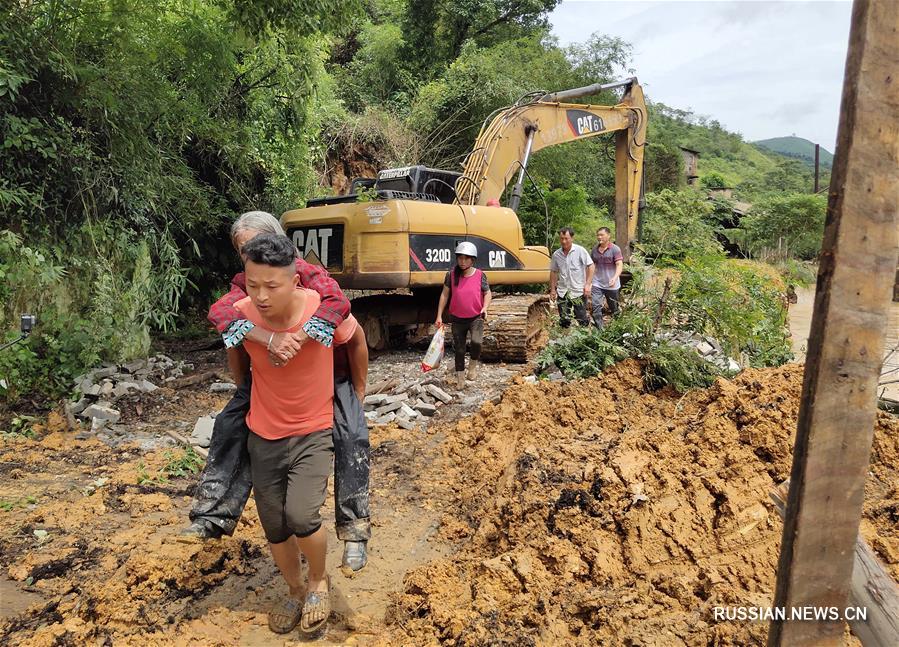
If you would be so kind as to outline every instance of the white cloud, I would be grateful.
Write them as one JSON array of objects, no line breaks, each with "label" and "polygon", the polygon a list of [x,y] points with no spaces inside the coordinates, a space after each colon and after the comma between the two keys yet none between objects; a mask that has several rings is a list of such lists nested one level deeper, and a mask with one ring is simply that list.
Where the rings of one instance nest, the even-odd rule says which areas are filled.
[{"label": "white cloud", "polygon": [[584,41],[594,32],[620,37],[634,46],[633,66],[650,99],[712,117],[750,141],[795,133],[834,151],[851,10],[850,2],[692,1],[621,1],[565,1],[550,16],[553,32],[563,44]]}]

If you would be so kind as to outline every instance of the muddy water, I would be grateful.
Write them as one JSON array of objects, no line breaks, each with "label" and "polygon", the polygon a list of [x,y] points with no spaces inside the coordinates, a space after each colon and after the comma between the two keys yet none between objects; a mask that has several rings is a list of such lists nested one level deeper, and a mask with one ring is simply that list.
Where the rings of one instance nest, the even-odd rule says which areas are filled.
[{"label": "muddy water", "polygon": [[[815,291],[814,287],[797,289],[798,302],[790,307],[790,326],[793,342],[793,348],[797,362],[804,362],[808,344],[808,338],[814,304]],[[885,355],[899,344],[899,303],[893,302],[891,306],[887,332],[887,341],[885,345]],[[885,375],[883,380],[892,380],[899,379],[899,350],[886,359],[883,369]],[[885,389],[885,396],[895,400],[899,400],[899,382],[881,387],[878,392]]]}]

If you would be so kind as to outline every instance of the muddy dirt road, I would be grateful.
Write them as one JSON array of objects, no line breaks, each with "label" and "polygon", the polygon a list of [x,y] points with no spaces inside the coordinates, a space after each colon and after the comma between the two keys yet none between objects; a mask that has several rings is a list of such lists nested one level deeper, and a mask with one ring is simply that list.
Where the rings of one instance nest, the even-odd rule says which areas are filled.
[{"label": "muddy dirt road", "polygon": [[[470,415],[476,401],[435,419],[425,431],[408,432],[392,426],[373,429],[372,509],[374,526],[369,567],[351,579],[332,567],[335,613],[323,644],[435,645],[529,644],[534,645],[762,645],[766,629],[764,623],[715,623],[709,611],[715,605],[769,605],[772,595],[781,525],[767,491],[788,474],[801,380],[799,365],[752,371],[683,396],[666,390],[646,393],[636,363],[626,362],[589,381],[526,384],[508,367],[494,367],[476,385],[482,401],[505,389],[504,399]],[[161,389],[125,412],[122,443],[114,449],[90,437],[79,441],[58,416],[32,438],[4,437],[0,446],[0,643],[38,645],[296,645],[299,635],[273,636],[266,627],[266,610],[284,587],[275,573],[251,502],[234,537],[202,544],[178,543],[196,476],[164,475],[181,450],[163,446],[144,451],[128,440],[128,430],[161,440],[163,427],[182,429],[228,397],[210,395],[202,385],[176,391]],[[899,421],[882,413],[877,426],[862,532],[891,573],[899,578]],[[372,374],[395,373],[407,360],[388,355],[375,361]],[[222,360],[216,352],[190,358],[199,371]],[[340,547],[332,534],[330,564],[338,564]],[[333,527],[330,501],[325,524]]]}]

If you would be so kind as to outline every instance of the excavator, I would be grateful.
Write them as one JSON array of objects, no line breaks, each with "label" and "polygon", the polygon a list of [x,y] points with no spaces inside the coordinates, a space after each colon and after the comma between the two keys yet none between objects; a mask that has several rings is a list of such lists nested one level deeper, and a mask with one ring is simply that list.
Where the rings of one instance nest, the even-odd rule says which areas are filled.
[{"label": "excavator", "polygon": [[[382,349],[409,329],[434,321],[438,298],[446,272],[455,265],[454,250],[459,242],[470,241],[478,247],[476,266],[485,272],[491,287],[548,283],[551,252],[544,246],[526,245],[517,213],[531,155],[544,148],[614,132],[615,146],[615,240],[627,259],[636,236],[642,197],[644,148],[648,118],[643,92],[635,77],[620,82],[594,85],[551,93],[532,92],[511,106],[497,110],[485,120],[471,152],[466,156],[462,172],[414,166],[381,170],[375,178],[356,178],[346,195],[308,200],[306,207],[285,212],[280,220],[305,260],[325,266],[343,289],[381,292],[352,299],[352,309],[373,349]],[[514,294],[495,298],[488,313],[482,358],[523,363],[539,348],[548,306],[547,294]],[[621,101],[612,106],[568,103],[575,99],[622,87]],[[514,178],[505,206],[499,204]]]}]

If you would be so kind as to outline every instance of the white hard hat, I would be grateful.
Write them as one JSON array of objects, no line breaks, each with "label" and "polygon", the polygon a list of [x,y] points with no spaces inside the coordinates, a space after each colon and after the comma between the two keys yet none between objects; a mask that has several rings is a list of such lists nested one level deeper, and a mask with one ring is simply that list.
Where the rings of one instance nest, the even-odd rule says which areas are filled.
[{"label": "white hard hat", "polygon": [[459,243],[455,250],[455,255],[460,255],[460,254],[476,258],[478,254],[476,246],[472,242],[464,241]]}]

